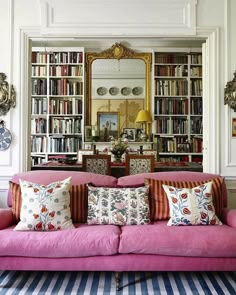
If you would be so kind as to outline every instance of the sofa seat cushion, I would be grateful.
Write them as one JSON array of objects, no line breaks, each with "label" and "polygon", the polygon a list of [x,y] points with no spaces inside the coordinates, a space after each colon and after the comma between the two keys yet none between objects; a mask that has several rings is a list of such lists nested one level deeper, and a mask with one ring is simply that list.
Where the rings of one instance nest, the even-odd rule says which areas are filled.
[{"label": "sofa seat cushion", "polygon": [[120,227],[113,225],[97,225],[75,224],[76,228],[62,231],[44,232],[24,231],[18,232],[13,230],[14,226],[0,231],[0,256],[12,256],[35,257],[81,257],[103,255],[112,255],[117,253],[120,233]]},{"label": "sofa seat cushion", "polygon": [[200,225],[193,226],[171,227],[167,226],[167,221],[160,221],[149,225],[145,225],[123,226],[120,240],[119,253],[151,254],[164,255],[179,256],[202,257],[236,257],[236,229],[226,225],[206,225],[208,226]]}]

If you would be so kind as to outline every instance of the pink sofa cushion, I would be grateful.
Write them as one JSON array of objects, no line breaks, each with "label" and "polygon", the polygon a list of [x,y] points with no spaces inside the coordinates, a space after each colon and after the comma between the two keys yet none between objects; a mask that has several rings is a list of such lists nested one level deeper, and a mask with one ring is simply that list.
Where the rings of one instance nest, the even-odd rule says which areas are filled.
[{"label": "pink sofa cushion", "polygon": [[[76,171],[62,171],[48,170],[44,171],[38,170],[33,171],[29,171],[17,174],[12,177],[11,182],[19,184],[19,179],[20,179],[36,183],[48,185],[48,184],[56,181],[60,181],[67,178],[71,176],[72,178],[71,184],[74,185],[92,183],[96,186],[102,186],[115,187],[117,184],[117,178],[113,177],[114,176],[101,175],[93,173]],[[8,206],[12,206],[12,196],[10,190],[8,193]]]},{"label": "pink sofa cushion", "polygon": [[90,226],[85,224],[81,225],[76,224],[76,228],[61,231],[45,232],[23,231],[17,232],[13,230],[14,226],[0,231],[0,241],[5,241],[0,243],[0,256],[44,257],[81,257],[103,255],[113,255],[117,253],[120,233],[120,228],[113,225],[96,225]]},{"label": "pink sofa cushion", "polygon": [[226,225],[191,226],[173,227],[166,226],[167,222],[165,221],[160,221],[150,225],[143,225],[126,226],[122,227],[122,231],[120,239],[119,253],[151,254],[162,255],[200,257],[236,257],[236,229]]},{"label": "pink sofa cushion", "polygon": [[[144,180],[150,178],[150,179],[154,179],[172,181],[208,181],[216,177],[219,177],[219,175],[207,173],[198,172],[190,171],[177,171],[179,172],[172,171],[169,171],[165,172],[143,173],[142,174],[126,176],[118,178],[118,180],[117,185],[122,187],[126,186],[140,186],[144,184]],[[225,183],[223,181],[222,188],[223,207],[227,207],[227,191]]]}]

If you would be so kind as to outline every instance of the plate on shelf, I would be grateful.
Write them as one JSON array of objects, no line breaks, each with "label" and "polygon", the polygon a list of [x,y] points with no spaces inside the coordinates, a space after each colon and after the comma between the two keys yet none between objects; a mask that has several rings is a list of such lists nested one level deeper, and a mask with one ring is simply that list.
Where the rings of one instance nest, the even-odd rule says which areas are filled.
[{"label": "plate on shelf", "polygon": [[121,94],[125,96],[129,95],[130,93],[131,95],[131,88],[129,87],[123,87],[121,90]]},{"label": "plate on shelf", "polygon": [[97,88],[97,94],[102,96],[106,94],[107,94],[107,88],[105,87],[101,87]]},{"label": "plate on shelf", "polygon": [[132,90],[133,95],[141,95],[143,92],[143,88],[141,87],[134,87]]},{"label": "plate on shelf", "polygon": [[111,87],[109,90],[110,95],[117,95],[119,93],[119,89],[116,87]]}]

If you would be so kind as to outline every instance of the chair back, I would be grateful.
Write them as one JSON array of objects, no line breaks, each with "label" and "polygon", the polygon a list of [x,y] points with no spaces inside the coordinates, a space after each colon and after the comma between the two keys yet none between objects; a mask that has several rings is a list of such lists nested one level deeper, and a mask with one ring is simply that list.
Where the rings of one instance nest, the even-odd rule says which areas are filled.
[{"label": "chair back", "polygon": [[149,155],[127,154],[126,157],[126,175],[131,175],[149,172],[154,172],[154,167],[155,159],[154,155]]},{"label": "chair back", "polygon": [[107,175],[111,175],[111,155],[107,155],[103,154],[102,155],[98,154],[99,155],[83,155],[82,158],[82,170],[86,172],[90,172],[98,174]]}]

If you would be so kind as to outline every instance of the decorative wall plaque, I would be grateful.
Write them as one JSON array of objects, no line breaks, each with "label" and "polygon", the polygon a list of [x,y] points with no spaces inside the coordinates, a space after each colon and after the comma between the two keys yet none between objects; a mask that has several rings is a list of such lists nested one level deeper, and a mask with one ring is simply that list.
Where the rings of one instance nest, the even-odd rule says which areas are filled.
[{"label": "decorative wall plaque", "polygon": [[0,73],[0,115],[6,115],[8,111],[9,111],[11,107],[15,107],[16,102],[15,100],[16,96],[14,88],[12,85],[10,87],[7,81],[5,81],[6,77],[7,76],[3,73]]}]

